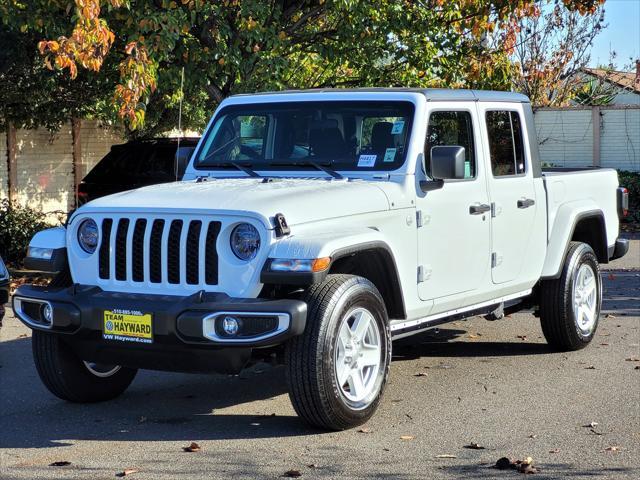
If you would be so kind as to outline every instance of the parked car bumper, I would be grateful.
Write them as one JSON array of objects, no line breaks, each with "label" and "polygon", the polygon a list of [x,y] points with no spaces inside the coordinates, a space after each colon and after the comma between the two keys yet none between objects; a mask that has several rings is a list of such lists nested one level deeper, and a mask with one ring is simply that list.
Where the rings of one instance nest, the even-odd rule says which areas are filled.
[{"label": "parked car bumper", "polygon": [[[19,287],[13,298],[13,308],[16,316],[31,329],[58,335],[73,346],[74,350],[84,360],[158,370],[205,372],[212,371],[231,373],[239,372],[249,359],[253,348],[273,346],[303,332],[306,321],[306,303],[296,300],[235,299],[221,293],[197,293],[188,297],[107,292],[97,287],[84,286],[56,289],[27,285]],[[230,335],[224,328],[225,319],[235,319],[237,330],[236,335]]]},{"label": "parked car bumper", "polygon": [[4,317],[5,313],[5,309],[4,305],[8,302],[9,296],[9,279],[4,281],[0,281],[0,326],[2,326],[2,321]]}]

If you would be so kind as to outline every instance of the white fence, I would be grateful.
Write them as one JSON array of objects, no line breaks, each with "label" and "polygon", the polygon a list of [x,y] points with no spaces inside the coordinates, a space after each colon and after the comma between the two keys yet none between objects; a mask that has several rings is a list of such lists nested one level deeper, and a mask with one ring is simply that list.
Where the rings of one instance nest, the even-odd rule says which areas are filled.
[{"label": "white fence", "polygon": [[601,107],[542,108],[536,110],[535,119],[541,159],[544,164],[565,167],[598,166],[640,172],[640,106],[607,106]]}]

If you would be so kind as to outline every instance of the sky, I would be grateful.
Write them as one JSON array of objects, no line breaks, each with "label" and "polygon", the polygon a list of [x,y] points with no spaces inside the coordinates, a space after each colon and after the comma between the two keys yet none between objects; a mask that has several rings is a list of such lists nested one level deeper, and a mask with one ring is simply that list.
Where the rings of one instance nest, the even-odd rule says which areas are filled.
[{"label": "sky", "polygon": [[605,10],[605,21],[609,26],[596,37],[591,54],[590,66],[594,67],[603,64],[609,64],[609,50],[615,51],[617,55],[614,61],[616,68],[621,68],[630,63],[629,57],[636,59],[640,58],[640,0],[607,0],[604,6]]}]

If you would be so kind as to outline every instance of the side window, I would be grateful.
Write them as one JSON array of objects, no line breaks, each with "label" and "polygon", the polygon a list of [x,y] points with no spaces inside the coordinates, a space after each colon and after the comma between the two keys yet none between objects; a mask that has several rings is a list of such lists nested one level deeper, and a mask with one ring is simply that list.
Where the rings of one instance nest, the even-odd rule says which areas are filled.
[{"label": "side window", "polygon": [[425,147],[425,165],[427,175],[431,176],[431,170],[430,166],[431,162],[431,148],[435,146],[462,146],[465,150],[465,179],[475,178],[476,174],[476,164],[474,138],[471,114],[466,111],[435,111],[430,114]]},{"label": "side window", "polygon": [[501,176],[525,174],[525,161],[522,126],[519,114],[514,111],[486,111],[486,119],[492,172],[495,177]]}]

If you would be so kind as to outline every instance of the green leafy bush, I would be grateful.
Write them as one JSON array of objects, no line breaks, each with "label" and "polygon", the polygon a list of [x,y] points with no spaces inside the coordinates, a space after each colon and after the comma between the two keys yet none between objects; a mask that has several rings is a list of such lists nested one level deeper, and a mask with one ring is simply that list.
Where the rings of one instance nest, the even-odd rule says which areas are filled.
[{"label": "green leafy bush", "polygon": [[629,215],[627,216],[626,223],[631,223],[634,229],[640,229],[640,172],[618,171],[620,186],[627,187],[629,194]]},{"label": "green leafy bush", "polygon": [[15,204],[11,204],[7,199],[3,199],[0,203],[0,254],[6,262],[19,266],[26,255],[29,243],[34,234],[39,231],[51,227],[51,225],[45,221],[47,215],[39,211]]}]

